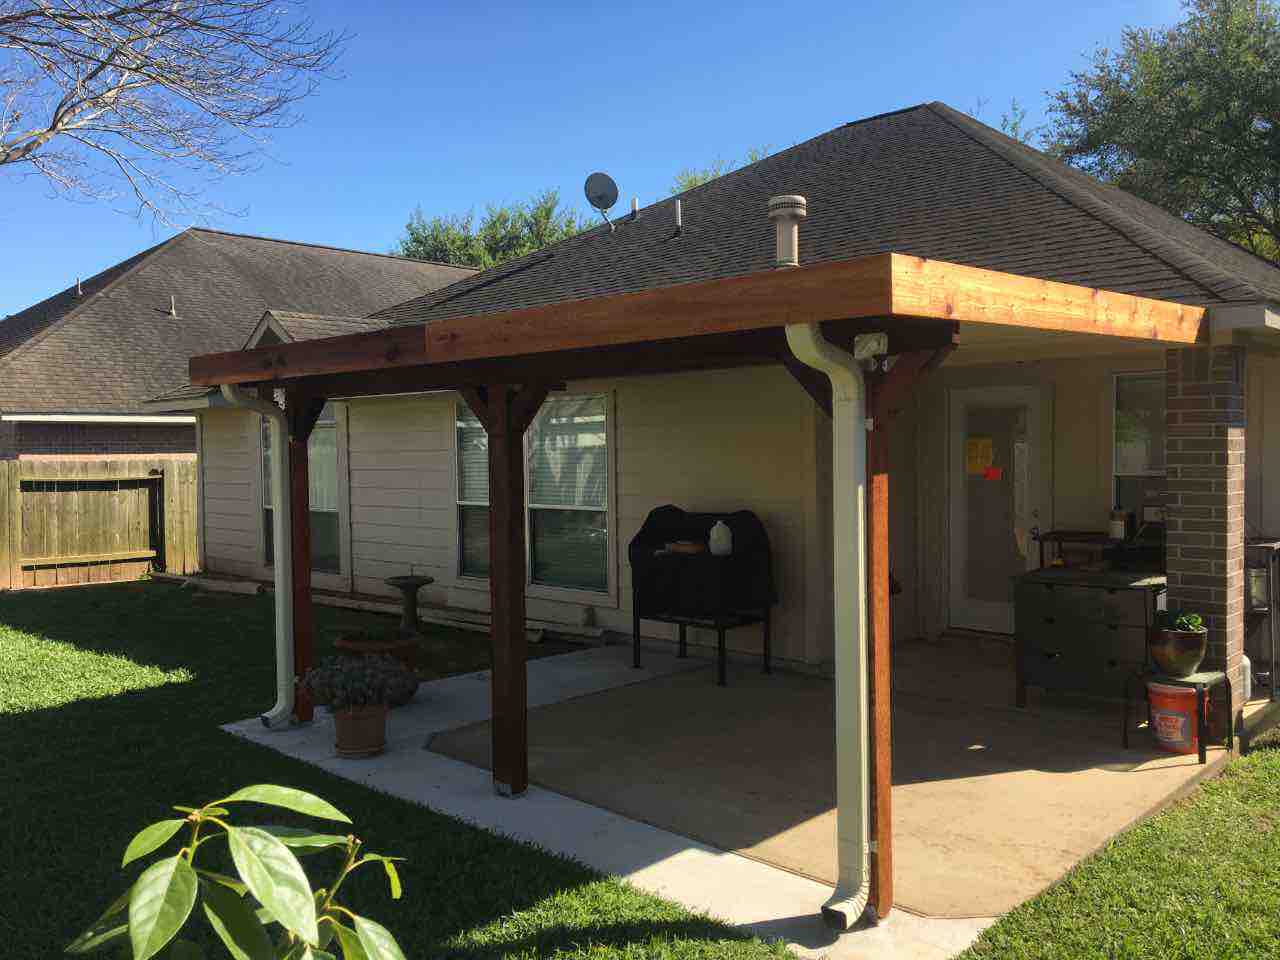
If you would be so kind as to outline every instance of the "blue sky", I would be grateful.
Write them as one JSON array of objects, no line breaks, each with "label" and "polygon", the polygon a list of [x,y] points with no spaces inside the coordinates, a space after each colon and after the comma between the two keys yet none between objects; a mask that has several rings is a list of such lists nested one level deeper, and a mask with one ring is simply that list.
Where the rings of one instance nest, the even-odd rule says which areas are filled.
[{"label": "blue sky", "polygon": [[[318,24],[354,33],[341,64],[342,78],[326,82],[303,106],[303,123],[279,134],[262,170],[212,187],[208,198],[243,216],[224,216],[210,224],[221,229],[380,251],[390,250],[415,205],[429,214],[458,212],[528,196],[550,186],[578,207],[585,174],[598,169],[610,172],[621,186],[620,210],[636,194],[644,205],[669,194],[672,177],[680,168],[740,157],[754,145],[787,146],[851,120],[938,98],[967,111],[986,101],[979,118],[995,125],[1012,96],[1025,105],[1033,123],[1042,118],[1046,89],[1057,89],[1096,44],[1115,45],[1124,24],[1163,25],[1178,19],[1177,0],[1057,3],[815,0],[807,4],[724,2],[645,4],[346,2],[326,0],[309,5]],[[52,199],[43,184],[0,171],[0,316],[18,310],[171,234],[104,206]]]}]

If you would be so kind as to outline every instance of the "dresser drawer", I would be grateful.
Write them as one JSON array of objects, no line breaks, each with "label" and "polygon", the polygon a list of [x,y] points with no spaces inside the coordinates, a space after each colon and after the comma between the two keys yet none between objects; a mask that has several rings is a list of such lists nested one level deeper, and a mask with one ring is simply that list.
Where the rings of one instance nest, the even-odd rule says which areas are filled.
[{"label": "dresser drawer", "polygon": [[1045,617],[1051,617],[1059,621],[1110,623],[1140,627],[1147,626],[1149,618],[1148,607],[1151,601],[1148,591],[1069,585],[1020,584],[1015,594],[1016,614],[1033,622]]}]

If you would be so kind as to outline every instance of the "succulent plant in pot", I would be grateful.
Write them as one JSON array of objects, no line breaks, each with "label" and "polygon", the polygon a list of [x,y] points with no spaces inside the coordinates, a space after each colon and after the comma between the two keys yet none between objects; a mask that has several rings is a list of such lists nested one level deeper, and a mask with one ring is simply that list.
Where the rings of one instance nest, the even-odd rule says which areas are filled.
[{"label": "succulent plant in pot", "polygon": [[308,672],[302,682],[318,703],[327,704],[335,720],[337,754],[344,757],[362,757],[375,755],[385,749],[387,715],[390,704],[396,700],[408,700],[417,685],[417,677],[396,659],[385,655],[364,657],[331,656]]},{"label": "succulent plant in pot", "polygon": [[1161,671],[1171,676],[1180,677],[1189,676],[1198,670],[1205,656],[1207,647],[1207,629],[1200,614],[1177,611],[1160,611],[1148,645],[1152,659]]}]

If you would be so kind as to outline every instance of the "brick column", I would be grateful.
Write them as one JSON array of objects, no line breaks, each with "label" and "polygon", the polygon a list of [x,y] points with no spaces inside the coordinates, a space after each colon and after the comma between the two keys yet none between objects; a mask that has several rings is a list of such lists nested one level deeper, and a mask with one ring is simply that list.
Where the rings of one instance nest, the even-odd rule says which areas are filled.
[{"label": "brick column", "polygon": [[1236,712],[1241,708],[1244,599],[1245,349],[1228,346],[1168,350],[1166,356],[1167,387],[1166,436],[1168,544],[1166,548],[1169,608],[1201,613],[1210,632],[1205,667],[1227,670],[1236,694]]}]

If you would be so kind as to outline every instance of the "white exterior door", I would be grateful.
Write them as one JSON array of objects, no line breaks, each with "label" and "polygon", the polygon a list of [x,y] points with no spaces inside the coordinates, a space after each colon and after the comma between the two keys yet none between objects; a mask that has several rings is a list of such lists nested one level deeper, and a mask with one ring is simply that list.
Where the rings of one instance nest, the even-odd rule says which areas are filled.
[{"label": "white exterior door", "polygon": [[1012,577],[1038,565],[1038,551],[1033,538],[1040,521],[1039,484],[1042,396],[1037,386],[955,388],[950,395],[948,476],[950,531],[950,626],[1012,634],[1014,627]]}]

